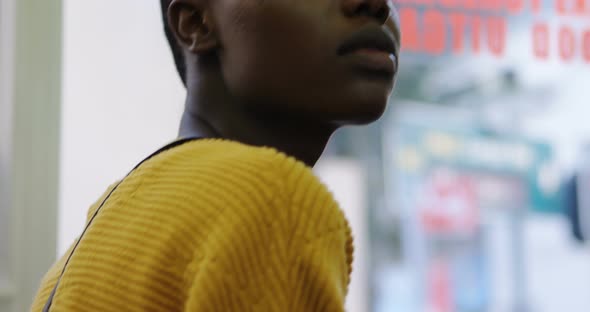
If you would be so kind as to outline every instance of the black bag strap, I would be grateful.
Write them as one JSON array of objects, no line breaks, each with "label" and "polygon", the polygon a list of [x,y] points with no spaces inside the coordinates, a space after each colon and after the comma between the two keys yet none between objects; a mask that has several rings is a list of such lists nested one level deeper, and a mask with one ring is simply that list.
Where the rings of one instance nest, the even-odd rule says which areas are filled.
[{"label": "black bag strap", "polygon": [[163,152],[188,142],[200,139],[199,137],[191,137],[187,138],[182,138],[166,145],[155,152],[143,160],[138,164],[120,181],[114,186],[108,194],[103,200],[90,219],[69,255],[66,261],[58,279],[42,311],[45,312],[49,312],[55,295],[58,287],[63,276],[65,272],[67,266],[75,251],[82,239],[84,235],[105,203],[123,181],[133,172],[144,163],[155,156]]}]

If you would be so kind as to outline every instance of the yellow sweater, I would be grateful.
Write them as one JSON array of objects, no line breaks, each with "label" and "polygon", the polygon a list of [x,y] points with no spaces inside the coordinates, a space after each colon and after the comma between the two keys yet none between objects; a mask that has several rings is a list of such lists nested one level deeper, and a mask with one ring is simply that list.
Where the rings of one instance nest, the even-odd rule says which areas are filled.
[{"label": "yellow sweater", "polygon": [[[346,219],[328,191],[305,165],[273,149],[254,147],[228,141],[207,139],[187,143],[164,152],[147,161],[123,181],[106,202],[82,239],[67,267],[54,298],[51,311],[323,311],[342,311],[349,281],[352,259],[352,238]],[[44,277],[31,311],[41,311],[63,267],[68,252]],[[96,203],[90,208],[89,217],[97,209]]]}]

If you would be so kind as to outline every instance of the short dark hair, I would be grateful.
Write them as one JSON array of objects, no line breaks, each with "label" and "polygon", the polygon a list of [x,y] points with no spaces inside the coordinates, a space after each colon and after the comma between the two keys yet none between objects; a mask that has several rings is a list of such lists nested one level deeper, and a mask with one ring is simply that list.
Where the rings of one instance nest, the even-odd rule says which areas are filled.
[{"label": "short dark hair", "polygon": [[167,14],[168,8],[172,0],[160,0],[164,30],[167,39],[173,55],[177,71],[184,85],[186,86],[186,64],[182,48],[178,43],[172,31],[169,26]]}]

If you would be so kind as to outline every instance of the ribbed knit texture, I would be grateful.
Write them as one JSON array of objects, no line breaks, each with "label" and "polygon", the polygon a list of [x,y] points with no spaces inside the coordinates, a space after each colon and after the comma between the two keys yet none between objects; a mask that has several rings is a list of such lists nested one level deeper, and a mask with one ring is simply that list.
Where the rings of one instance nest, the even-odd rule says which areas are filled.
[{"label": "ribbed knit texture", "polygon": [[[254,147],[223,140],[200,140],[187,143],[157,155],[126,178],[106,202],[82,239],[67,268],[53,302],[52,311],[343,311],[352,262],[352,238],[346,219],[328,191],[305,165],[273,149]],[[63,267],[68,252],[45,276],[31,310],[41,311]],[[95,211],[102,198],[89,211],[90,217]]]}]

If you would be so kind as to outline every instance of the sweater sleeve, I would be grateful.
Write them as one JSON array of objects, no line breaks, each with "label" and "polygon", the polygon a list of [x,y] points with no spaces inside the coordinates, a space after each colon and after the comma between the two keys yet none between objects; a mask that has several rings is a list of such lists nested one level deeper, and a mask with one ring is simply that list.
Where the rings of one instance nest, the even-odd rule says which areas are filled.
[{"label": "sweater sleeve", "polygon": [[342,212],[330,194],[308,168],[292,159],[285,157],[267,183],[273,186],[263,202],[244,198],[239,199],[239,204],[228,208],[215,226],[207,241],[207,252],[196,255],[189,271],[192,277],[187,295],[185,311],[290,311],[294,312],[329,311],[344,311],[344,303],[350,276],[352,257],[352,241],[350,230]]}]

